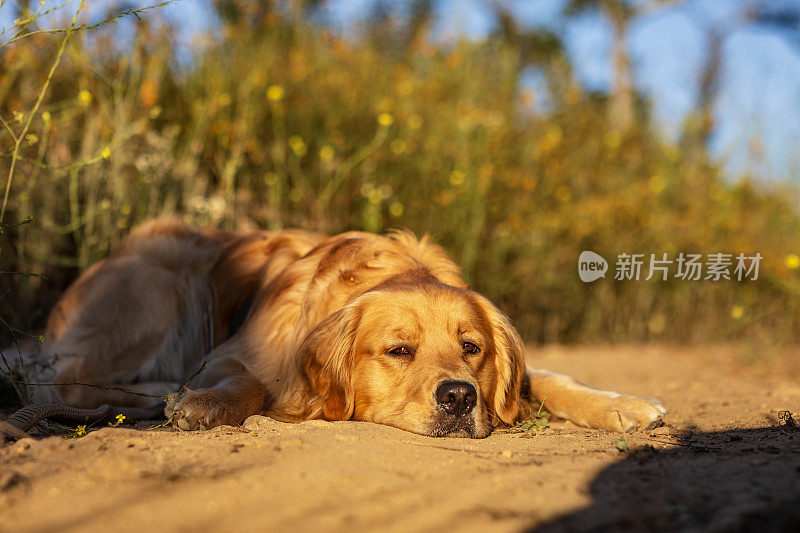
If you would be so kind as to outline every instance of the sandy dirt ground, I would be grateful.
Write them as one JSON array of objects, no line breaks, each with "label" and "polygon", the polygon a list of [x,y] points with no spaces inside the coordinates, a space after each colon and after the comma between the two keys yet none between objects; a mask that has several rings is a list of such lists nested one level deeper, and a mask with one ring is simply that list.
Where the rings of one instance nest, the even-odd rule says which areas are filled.
[{"label": "sandy dirt ground", "polygon": [[646,530],[775,531],[800,530],[800,430],[779,423],[778,412],[789,409],[800,420],[800,360],[795,353],[753,354],[739,348],[676,348],[648,346],[644,347],[553,347],[531,351],[530,361],[538,367],[573,375],[594,386],[660,398],[669,409],[665,428],[623,435],[579,428],[565,422],[551,421],[546,428],[522,433],[498,431],[484,440],[423,437],[388,427],[356,422],[284,424],[262,417],[252,417],[241,427],[224,427],[202,432],[142,431],[131,428],[104,428],[80,438],[25,439],[0,445],[0,531],[362,531],[523,531]]}]

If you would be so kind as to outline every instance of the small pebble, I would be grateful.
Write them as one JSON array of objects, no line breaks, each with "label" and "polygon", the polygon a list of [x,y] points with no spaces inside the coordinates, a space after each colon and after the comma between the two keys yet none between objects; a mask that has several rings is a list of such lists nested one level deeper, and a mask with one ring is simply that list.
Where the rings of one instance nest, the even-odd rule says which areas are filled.
[{"label": "small pebble", "polygon": [[36,443],[35,439],[29,438],[24,438],[19,440],[11,447],[12,451],[18,454],[22,454],[26,451],[30,449],[32,445]]},{"label": "small pebble", "polygon": [[313,420],[309,420],[302,422],[302,425],[314,427],[328,427],[332,425],[332,423],[325,420],[315,419]]}]

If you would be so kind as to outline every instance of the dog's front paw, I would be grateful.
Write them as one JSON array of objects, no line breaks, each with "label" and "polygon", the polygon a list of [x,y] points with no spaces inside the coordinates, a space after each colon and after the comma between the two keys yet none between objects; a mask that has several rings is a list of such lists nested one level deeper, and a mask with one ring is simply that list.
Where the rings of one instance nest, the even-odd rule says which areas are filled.
[{"label": "dog's front paw", "polygon": [[663,417],[667,412],[663,405],[656,400],[632,396],[621,395],[615,398],[610,399],[607,422],[605,429],[620,432],[627,432],[638,428],[649,429],[663,425]]},{"label": "dog's front paw", "polygon": [[241,422],[231,411],[222,396],[212,389],[201,389],[194,391],[187,389],[178,401],[169,400],[165,408],[166,417],[171,418],[173,426],[183,430],[202,430],[224,425],[234,425]]}]

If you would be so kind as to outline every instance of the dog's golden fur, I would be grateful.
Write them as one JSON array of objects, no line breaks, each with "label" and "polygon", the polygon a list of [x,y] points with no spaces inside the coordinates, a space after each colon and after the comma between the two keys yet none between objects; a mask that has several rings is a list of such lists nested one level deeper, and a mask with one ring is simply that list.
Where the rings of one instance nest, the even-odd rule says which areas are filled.
[{"label": "dog's golden fur", "polygon": [[[195,231],[174,220],[159,219],[145,224],[131,234],[109,257],[88,268],[64,294],[49,316],[41,357],[52,363],[54,382],[115,385],[149,395],[173,393],[207,359],[208,365],[182,397],[166,407],[179,427],[189,429],[239,423],[252,414],[264,413],[282,420],[328,419],[373,421],[428,435],[487,436],[495,426],[513,424],[528,415],[536,402],[546,398],[546,409],[581,425],[620,431],[657,422],[665,411],[656,401],[592,389],[564,376],[526,369],[522,340],[508,319],[489,300],[467,289],[456,266],[438,246],[404,231],[382,236],[354,231],[332,237],[301,231],[233,233],[216,230]],[[85,408],[105,404],[136,407],[153,405],[153,399],[112,390],[63,385],[51,388],[50,399]]]}]

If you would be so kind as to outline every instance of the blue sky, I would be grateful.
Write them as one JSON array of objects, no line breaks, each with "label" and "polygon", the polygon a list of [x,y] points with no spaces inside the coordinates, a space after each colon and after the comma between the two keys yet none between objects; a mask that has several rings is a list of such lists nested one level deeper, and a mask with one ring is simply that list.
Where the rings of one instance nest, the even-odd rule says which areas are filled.
[{"label": "blue sky", "polygon": [[[800,182],[800,27],[794,36],[743,22],[742,15],[747,6],[759,1],[769,1],[773,5],[799,5],[800,0],[685,0],[664,4],[649,0],[637,0],[636,4],[645,14],[637,18],[630,29],[627,41],[632,60],[636,86],[651,99],[657,126],[666,139],[674,140],[688,111],[692,109],[697,98],[699,74],[704,63],[708,28],[715,27],[724,31],[722,79],[715,109],[716,125],[710,149],[732,177],[749,171],[759,180]],[[522,25],[545,26],[562,36],[579,80],[590,90],[605,91],[611,86],[611,28],[599,14],[590,13],[567,19],[560,15],[564,0],[506,0],[507,4]],[[480,39],[492,31],[494,20],[486,0],[439,0],[436,5],[437,20],[434,32],[437,39],[447,40],[463,37]],[[198,35],[214,30],[213,11],[206,0],[181,0],[163,9],[178,29],[181,40],[188,43]],[[327,12],[334,25],[346,32],[359,25],[375,0],[329,0]],[[0,14],[0,26],[8,26],[9,9]],[[92,2],[92,10],[99,10],[113,2]],[[535,75],[527,78],[534,90],[537,86]],[[134,0],[133,5],[148,5],[144,0]],[[125,24],[119,24],[119,31],[126,32]]]}]

